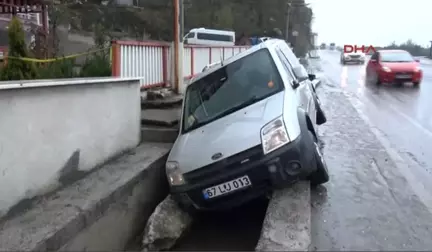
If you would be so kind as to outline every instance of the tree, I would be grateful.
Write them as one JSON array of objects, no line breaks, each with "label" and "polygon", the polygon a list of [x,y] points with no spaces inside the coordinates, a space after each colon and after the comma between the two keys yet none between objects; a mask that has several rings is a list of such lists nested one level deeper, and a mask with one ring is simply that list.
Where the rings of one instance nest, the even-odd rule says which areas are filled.
[{"label": "tree", "polygon": [[28,54],[25,39],[24,31],[22,25],[20,21],[17,17],[13,17],[9,24],[8,35],[9,44],[8,51],[8,57],[6,65],[3,67],[1,77],[2,80],[16,80],[33,79],[37,77],[36,69],[33,62],[25,61],[21,58],[27,58]]},{"label": "tree", "polygon": [[[185,32],[193,28],[199,27],[234,30],[238,35],[243,34],[247,36],[271,36],[280,37],[280,31],[285,31],[288,3],[293,6],[290,18],[290,32],[292,32],[295,25],[299,33],[297,44],[303,52],[309,48],[310,35],[312,16],[312,10],[304,4],[306,0],[188,0],[184,0],[184,18]],[[69,16],[72,29],[89,32],[93,32],[95,24],[100,24],[111,32],[122,32],[121,37],[170,41],[173,41],[173,9],[172,0],[133,0],[134,6],[118,6],[115,1],[109,0],[107,4],[98,4],[100,0],[93,0],[81,1],[79,5],[73,0],[62,0],[62,5],[66,6],[68,10],[63,10],[59,6],[57,10],[62,10],[60,17]]]}]

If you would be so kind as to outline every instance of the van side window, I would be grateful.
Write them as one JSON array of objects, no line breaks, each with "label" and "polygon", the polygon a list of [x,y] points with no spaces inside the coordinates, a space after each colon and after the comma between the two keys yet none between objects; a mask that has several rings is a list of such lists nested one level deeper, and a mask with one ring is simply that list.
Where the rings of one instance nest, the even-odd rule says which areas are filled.
[{"label": "van side window", "polygon": [[282,63],[283,66],[287,73],[289,77],[291,77],[290,81],[294,80],[293,75],[294,77],[294,75],[291,69],[291,66],[288,61],[283,54],[280,49],[276,49],[276,54],[277,52],[278,57]]},{"label": "van side window", "polygon": [[233,36],[225,35],[216,34],[202,33],[197,33],[197,39],[205,40],[222,41],[229,42],[233,42],[234,40]]},{"label": "van side window", "polygon": [[286,43],[281,43],[279,46],[279,47],[289,62],[292,67],[299,65],[300,65],[300,63],[298,59]]}]

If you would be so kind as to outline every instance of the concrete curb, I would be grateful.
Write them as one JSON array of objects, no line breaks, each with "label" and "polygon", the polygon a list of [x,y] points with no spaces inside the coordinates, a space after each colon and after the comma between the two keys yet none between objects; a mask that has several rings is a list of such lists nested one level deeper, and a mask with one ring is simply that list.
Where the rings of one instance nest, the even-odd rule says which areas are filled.
[{"label": "concrete curb", "polygon": [[171,144],[153,143],[143,143],[135,149],[135,151],[107,164],[83,179],[49,196],[23,214],[2,223],[0,231],[0,251],[55,251],[59,250],[68,251],[106,251],[123,250],[127,244],[141,232],[148,218],[156,206],[168,195],[168,187],[163,167]]},{"label": "concrete curb", "polygon": [[177,126],[177,128],[168,128],[153,126],[143,126],[141,129],[141,138],[142,142],[155,142],[170,143],[174,143],[177,138],[179,134],[179,130]]},{"label": "concrete curb", "polygon": [[181,108],[172,108],[170,109],[146,109],[141,111],[141,123],[145,125],[149,125],[165,127],[174,127],[179,123],[181,115]]},{"label": "concrete curb", "polygon": [[301,181],[288,188],[281,190],[275,191],[268,207],[259,239],[255,251],[307,251],[311,243],[311,214],[310,191],[310,181]]},{"label": "concrete curb", "polygon": [[141,108],[144,109],[160,109],[176,107],[181,105],[183,101],[183,97],[180,95],[175,95],[177,96],[173,96],[162,99],[150,100],[145,99],[141,98]]}]

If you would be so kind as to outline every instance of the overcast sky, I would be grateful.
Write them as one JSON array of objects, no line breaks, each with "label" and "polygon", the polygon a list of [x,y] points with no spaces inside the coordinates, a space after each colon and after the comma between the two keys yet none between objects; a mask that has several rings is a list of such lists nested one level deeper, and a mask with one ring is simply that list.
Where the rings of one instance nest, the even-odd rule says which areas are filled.
[{"label": "overcast sky", "polygon": [[410,39],[417,43],[425,46],[429,46],[432,39],[432,0],[306,0],[312,7],[315,18],[313,26],[313,30],[318,33],[318,43],[329,43],[334,42],[338,45],[351,44],[369,45],[369,44],[381,46],[387,45],[394,41],[398,43],[404,42]]}]

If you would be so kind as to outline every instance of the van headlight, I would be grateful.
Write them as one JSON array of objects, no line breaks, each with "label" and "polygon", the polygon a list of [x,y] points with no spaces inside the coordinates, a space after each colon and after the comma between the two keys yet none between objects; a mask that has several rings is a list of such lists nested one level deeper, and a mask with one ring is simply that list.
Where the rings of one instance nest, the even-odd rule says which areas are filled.
[{"label": "van headlight", "polygon": [[179,168],[179,164],[176,162],[172,161],[168,161],[166,164],[166,172],[169,183],[173,186],[184,185],[185,183],[185,181],[182,173],[180,169]]},{"label": "van headlight", "polygon": [[286,144],[290,142],[282,117],[278,117],[269,123],[264,126],[261,130],[261,138],[264,154],[267,154],[274,150],[275,150]]}]

